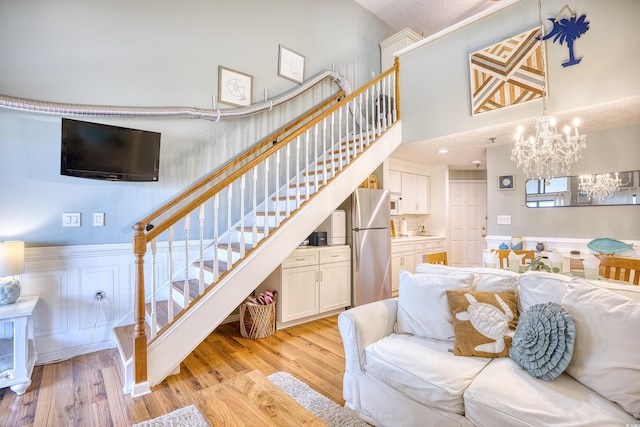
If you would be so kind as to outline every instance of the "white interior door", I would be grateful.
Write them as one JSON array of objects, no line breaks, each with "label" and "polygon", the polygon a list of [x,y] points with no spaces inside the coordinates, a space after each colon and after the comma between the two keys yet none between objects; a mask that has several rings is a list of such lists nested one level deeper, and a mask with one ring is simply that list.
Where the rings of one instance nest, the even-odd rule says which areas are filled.
[{"label": "white interior door", "polygon": [[454,266],[482,266],[482,250],[486,248],[486,225],[487,218],[486,195],[486,181],[450,181],[450,220],[448,264]]}]

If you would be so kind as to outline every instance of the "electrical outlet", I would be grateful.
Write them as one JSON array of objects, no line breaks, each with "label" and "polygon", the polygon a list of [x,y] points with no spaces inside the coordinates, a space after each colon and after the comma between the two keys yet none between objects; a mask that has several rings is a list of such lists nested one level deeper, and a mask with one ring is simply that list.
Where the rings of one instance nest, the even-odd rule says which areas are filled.
[{"label": "electrical outlet", "polygon": [[100,301],[106,298],[106,293],[103,291],[97,291],[95,294],[95,299],[96,301]]}]

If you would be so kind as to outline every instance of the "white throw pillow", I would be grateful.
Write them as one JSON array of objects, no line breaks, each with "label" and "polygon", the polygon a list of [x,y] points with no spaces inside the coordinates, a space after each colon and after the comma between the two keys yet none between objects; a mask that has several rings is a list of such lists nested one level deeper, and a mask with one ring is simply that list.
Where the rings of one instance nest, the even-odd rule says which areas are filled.
[{"label": "white throw pillow", "polygon": [[537,304],[545,304],[549,302],[560,304],[567,291],[568,285],[572,281],[572,277],[560,274],[537,271],[529,271],[522,274],[518,279],[519,285],[519,312],[522,313],[530,307]]},{"label": "white throw pillow", "polygon": [[471,273],[452,273],[447,275],[439,274],[413,274],[401,269],[400,278],[396,332],[412,334],[428,338],[453,341],[454,337],[453,323],[446,292],[446,290],[470,290],[475,276]]},{"label": "white throw pillow", "polygon": [[636,418],[640,418],[640,303],[616,291],[598,286],[583,280],[575,280],[570,283],[562,304],[569,312],[574,320],[576,333],[573,358],[566,372],[603,396],[617,403]]},{"label": "white throw pillow", "polygon": [[434,264],[423,263],[416,265],[416,273],[425,274],[439,274],[468,273],[473,273],[475,277],[472,289],[479,292],[499,292],[512,290],[517,291],[517,281],[519,274],[511,271],[493,268],[479,267],[457,267]]}]

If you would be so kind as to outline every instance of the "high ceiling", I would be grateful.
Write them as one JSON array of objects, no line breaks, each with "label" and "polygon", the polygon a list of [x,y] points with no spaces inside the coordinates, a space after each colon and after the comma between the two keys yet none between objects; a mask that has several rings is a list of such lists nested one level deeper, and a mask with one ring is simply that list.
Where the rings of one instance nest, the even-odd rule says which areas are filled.
[{"label": "high ceiling", "polygon": [[[424,164],[449,164],[451,169],[486,169],[486,149],[493,144],[513,144],[513,135],[518,124],[532,128],[536,119],[531,117],[530,122],[508,123],[447,136],[401,145],[394,153],[392,157],[412,162],[419,158]],[[497,0],[355,0],[362,6],[373,13],[397,31],[409,28],[424,37],[429,36],[496,5]],[[570,122],[574,116],[581,117],[581,130],[585,133],[607,128],[640,123],[640,95],[612,103],[585,108],[576,111],[554,112],[554,116],[562,123]],[[449,149],[448,154],[438,154],[438,149]],[[472,164],[472,160],[482,160],[481,164],[477,166]]]}]

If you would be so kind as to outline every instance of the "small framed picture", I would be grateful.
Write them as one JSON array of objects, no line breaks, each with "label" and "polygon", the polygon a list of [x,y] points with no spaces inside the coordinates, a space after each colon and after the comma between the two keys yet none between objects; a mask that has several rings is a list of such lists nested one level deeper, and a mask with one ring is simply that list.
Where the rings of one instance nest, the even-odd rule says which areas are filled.
[{"label": "small framed picture", "polygon": [[515,190],[515,178],[513,174],[509,174],[507,175],[502,175],[498,176],[498,190],[502,191],[509,190]]},{"label": "small framed picture", "polygon": [[252,76],[244,73],[242,73],[219,65],[218,70],[218,99],[220,103],[241,107],[248,106],[252,104]]},{"label": "small framed picture", "polygon": [[292,50],[280,45],[279,46],[278,77],[280,76],[300,84],[304,82],[304,77],[305,57]]}]

